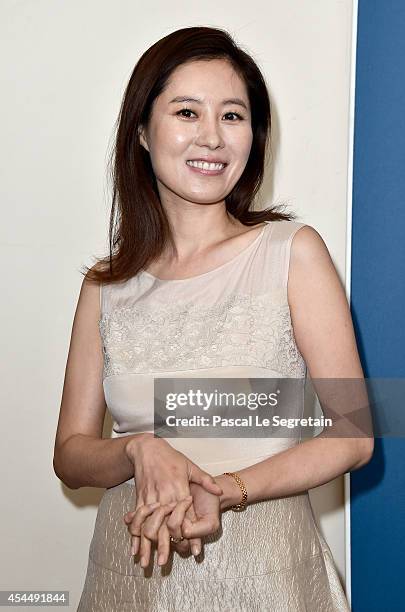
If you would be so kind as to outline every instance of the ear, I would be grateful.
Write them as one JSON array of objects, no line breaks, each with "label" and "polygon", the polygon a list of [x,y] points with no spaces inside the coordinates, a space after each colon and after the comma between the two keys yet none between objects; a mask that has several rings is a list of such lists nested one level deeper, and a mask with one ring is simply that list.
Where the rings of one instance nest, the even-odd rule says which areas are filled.
[{"label": "ear", "polygon": [[149,152],[149,149],[147,143],[143,126],[140,126],[138,129],[139,141],[142,146]]}]

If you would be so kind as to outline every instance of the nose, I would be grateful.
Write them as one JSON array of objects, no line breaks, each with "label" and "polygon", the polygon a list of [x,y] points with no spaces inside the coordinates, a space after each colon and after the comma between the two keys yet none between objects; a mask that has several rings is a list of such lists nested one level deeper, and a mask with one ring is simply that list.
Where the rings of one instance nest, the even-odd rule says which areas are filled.
[{"label": "nose", "polygon": [[206,146],[211,149],[215,149],[219,147],[223,147],[224,145],[223,137],[221,127],[218,123],[217,119],[213,117],[206,116],[199,121],[197,135],[195,143],[199,146]]}]

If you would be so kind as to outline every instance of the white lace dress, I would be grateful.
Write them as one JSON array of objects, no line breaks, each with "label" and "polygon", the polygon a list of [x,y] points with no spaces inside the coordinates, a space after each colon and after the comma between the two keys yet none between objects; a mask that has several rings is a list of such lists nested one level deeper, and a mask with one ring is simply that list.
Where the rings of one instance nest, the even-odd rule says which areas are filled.
[{"label": "white lace dress", "polygon": [[[102,286],[100,329],[104,353],[103,387],[107,406],[114,420],[112,437],[153,430],[154,377],[291,378],[305,380],[306,365],[295,342],[287,297],[287,283],[291,242],[294,235],[304,224],[292,221],[267,222],[251,243],[232,260],[204,274],[181,280],[161,280],[144,271],[124,283]],[[243,513],[222,512],[220,532],[204,538],[204,549],[200,557],[171,554],[168,565],[160,568],[154,555],[148,568],[143,569],[130,558],[131,539],[123,519],[124,514],[135,507],[136,483],[131,479],[106,490],[100,503],[89,552],[88,567],[78,612],[176,611],[211,612],[218,611],[345,612],[349,609],[330,550],[316,525],[308,493],[258,502],[248,506]],[[299,443],[297,438],[168,438],[169,443],[214,476],[227,471],[238,471]],[[296,397],[296,412],[299,417],[303,409],[303,392]]]}]

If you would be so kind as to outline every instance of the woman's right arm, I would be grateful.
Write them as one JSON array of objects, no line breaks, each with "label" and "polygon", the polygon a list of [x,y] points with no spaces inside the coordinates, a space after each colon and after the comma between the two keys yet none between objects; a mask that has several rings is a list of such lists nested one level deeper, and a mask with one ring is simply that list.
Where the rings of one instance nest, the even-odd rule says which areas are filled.
[{"label": "woman's right arm", "polygon": [[73,323],[54,449],[53,467],[56,474],[71,490],[86,486],[108,488],[119,484],[134,476],[134,467],[133,462],[127,452],[127,445],[143,438],[145,434],[137,434],[111,439],[102,439],[102,433],[106,407],[102,382],[103,354],[98,322],[100,315],[100,289],[99,285],[84,278],[82,284]]},{"label": "woman's right arm", "polygon": [[[102,379],[104,358],[98,324],[100,316],[100,290],[99,285],[84,278],[82,285],[73,323],[54,449],[53,467],[56,474],[69,488],[75,489],[86,486],[108,488],[122,483],[136,475],[139,491],[138,498],[144,503],[143,498],[149,496],[150,491],[159,496],[160,488],[164,489],[169,501],[176,498],[182,499],[189,494],[188,483],[192,481],[203,486],[210,492],[221,496],[222,490],[211,476],[170,446],[167,441],[155,438],[153,433],[147,432],[103,440],[102,433],[106,407]],[[157,500],[145,500],[146,504]]]}]

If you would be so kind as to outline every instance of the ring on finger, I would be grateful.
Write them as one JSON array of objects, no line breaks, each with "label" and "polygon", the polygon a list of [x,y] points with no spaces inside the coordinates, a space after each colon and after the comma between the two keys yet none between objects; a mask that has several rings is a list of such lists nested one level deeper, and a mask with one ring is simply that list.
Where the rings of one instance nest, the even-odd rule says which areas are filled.
[{"label": "ring on finger", "polygon": [[173,543],[178,543],[184,540],[185,539],[184,536],[179,537],[181,538],[176,538],[172,536],[170,536],[170,541]]}]

